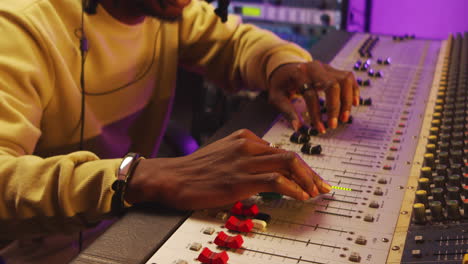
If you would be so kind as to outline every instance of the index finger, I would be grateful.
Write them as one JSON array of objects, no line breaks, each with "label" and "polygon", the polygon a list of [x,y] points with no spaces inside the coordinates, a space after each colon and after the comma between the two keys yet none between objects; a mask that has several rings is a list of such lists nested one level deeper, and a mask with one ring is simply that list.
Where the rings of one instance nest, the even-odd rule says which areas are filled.
[{"label": "index finger", "polygon": [[340,112],[341,106],[341,88],[339,83],[335,80],[328,81],[328,82],[325,90],[327,107],[328,123],[329,127],[333,129],[337,127],[338,123],[338,117]]}]

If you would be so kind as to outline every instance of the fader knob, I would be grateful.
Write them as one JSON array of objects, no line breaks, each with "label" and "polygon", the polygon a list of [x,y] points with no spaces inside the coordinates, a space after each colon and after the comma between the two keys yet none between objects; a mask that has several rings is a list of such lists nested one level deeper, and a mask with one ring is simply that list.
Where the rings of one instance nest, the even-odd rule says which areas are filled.
[{"label": "fader knob", "polygon": [[458,163],[454,163],[450,165],[450,170],[451,174],[460,174],[462,173],[461,169],[462,171],[462,164]]},{"label": "fader knob", "polygon": [[291,135],[290,140],[291,142],[301,144],[308,142],[310,140],[310,136],[308,135],[297,132],[295,132]]},{"label": "fader knob", "polygon": [[439,221],[443,220],[444,216],[443,215],[442,203],[439,201],[433,201],[429,203],[429,205],[430,209],[433,220]]},{"label": "fader knob", "polygon": [[321,145],[313,145],[308,142],[301,147],[301,152],[305,154],[312,155],[320,155],[322,151],[322,149]]},{"label": "fader knob", "polygon": [[229,258],[226,251],[223,251],[219,253],[215,253],[210,250],[211,249],[205,248],[203,250],[198,257],[197,260],[205,264],[225,264],[228,262]]},{"label": "fader knob", "polygon": [[460,192],[460,188],[456,186],[451,186],[447,187],[447,199],[450,200],[455,200],[460,202],[461,201]]},{"label": "fader knob", "polygon": [[432,168],[436,167],[435,166],[435,162],[434,155],[433,153],[428,153],[424,154],[424,162],[425,166]]},{"label": "fader knob", "polygon": [[464,135],[464,133],[462,132],[453,132],[452,135],[452,139],[458,141],[463,141]]},{"label": "fader knob", "polygon": [[432,191],[433,200],[441,202],[443,204],[445,204],[444,194],[444,190],[441,188],[434,188],[430,191]]},{"label": "fader knob", "polygon": [[354,70],[357,71],[360,69],[361,64],[355,63],[353,67]]},{"label": "fader knob", "polygon": [[415,223],[418,224],[425,224],[426,222],[426,217],[425,208],[424,204],[420,203],[416,203],[413,205],[414,219]]},{"label": "fader knob", "polygon": [[214,241],[215,244],[221,247],[225,247],[233,249],[236,249],[241,248],[242,245],[244,241],[241,235],[231,236],[228,235],[222,231],[217,235],[217,236]]},{"label": "fader knob", "polygon": [[461,218],[458,201],[454,200],[448,200],[447,203],[447,211],[448,219],[453,220],[458,220]]},{"label": "fader knob", "polygon": [[451,142],[451,146],[453,150],[460,150],[460,152],[463,148],[463,142],[460,140],[454,140],[452,141]]},{"label": "fader knob", "polygon": [[453,126],[453,131],[457,132],[461,132],[465,130],[463,129],[466,129],[464,124],[462,124],[460,123],[465,121],[463,119],[459,121],[455,121],[458,119],[454,119],[454,122],[458,123],[457,124]]},{"label": "fader knob", "polygon": [[426,147],[426,152],[429,153],[435,154],[436,152],[436,145],[434,144],[427,144]]},{"label": "fader knob", "polygon": [[416,202],[424,204],[426,206],[428,206],[428,196],[426,191],[424,190],[419,190],[417,191],[416,192]]},{"label": "fader knob", "polygon": [[253,227],[253,224],[251,219],[244,220],[240,220],[234,216],[231,216],[227,221],[224,226],[228,229],[233,231],[244,232],[246,233],[251,231]]},{"label": "fader knob", "polygon": [[419,179],[418,180],[418,186],[420,190],[425,190],[426,192],[430,193],[430,182],[428,178],[421,178]]},{"label": "fader knob", "polygon": [[460,189],[461,185],[461,179],[460,175],[456,174],[455,174],[448,176],[448,185],[453,186],[459,187]]},{"label": "fader knob", "polygon": [[313,136],[317,136],[319,134],[318,130],[310,126],[304,125],[300,127],[298,131],[302,134],[307,135]]},{"label": "fader knob", "polygon": [[442,176],[446,177],[447,175],[447,166],[443,164],[438,164],[436,167],[436,171],[438,176]]},{"label": "fader knob", "polygon": [[450,152],[451,158],[454,163],[463,163],[463,155],[461,150],[451,150]]},{"label": "fader knob", "polygon": [[439,133],[440,142],[449,142],[451,138],[451,135],[447,133],[441,133],[440,135]]},{"label": "fader knob", "polygon": [[440,142],[439,145],[439,150],[442,151],[446,152],[450,149],[450,145],[449,142]]},{"label": "fader knob", "polygon": [[445,178],[442,176],[437,176],[433,178],[434,186],[437,188],[445,188]]},{"label": "fader knob", "polygon": [[432,144],[436,144],[438,139],[439,138],[435,135],[430,135],[428,138],[428,143]]},{"label": "fader knob", "polygon": [[439,133],[439,127],[438,127],[435,126],[431,127],[429,131],[430,133],[430,135],[438,135]]},{"label": "fader knob", "polygon": [[431,125],[434,127],[439,127],[441,122],[440,120],[436,119],[431,121]]},{"label": "fader knob", "polygon": [[439,160],[439,163],[444,165],[448,165],[449,163],[449,153],[445,151],[441,151],[441,153],[440,151],[438,156]]},{"label": "fader knob", "polygon": [[351,253],[348,259],[350,260],[348,261],[355,262],[359,262],[361,261],[361,257],[359,253],[355,252],[351,252]]},{"label": "fader knob", "polygon": [[422,167],[420,173],[420,178],[426,178],[431,180],[432,178],[432,171],[431,167],[429,167],[425,166],[427,167]]},{"label": "fader knob", "polygon": [[446,125],[444,125],[440,127],[440,131],[443,133],[448,134],[450,134],[452,130],[452,126]]}]

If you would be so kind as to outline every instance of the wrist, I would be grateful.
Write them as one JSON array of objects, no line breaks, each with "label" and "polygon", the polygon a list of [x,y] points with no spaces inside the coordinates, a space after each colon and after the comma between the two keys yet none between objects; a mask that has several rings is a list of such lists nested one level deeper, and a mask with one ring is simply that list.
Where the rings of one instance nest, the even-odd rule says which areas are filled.
[{"label": "wrist", "polygon": [[132,177],[129,178],[127,182],[126,191],[124,195],[124,201],[131,204],[137,203],[145,201],[144,196],[144,185],[142,179],[145,177],[141,175],[144,173],[144,169],[142,169],[148,161],[149,160],[143,159],[137,163],[133,171]]},{"label": "wrist", "polygon": [[143,159],[138,153],[134,153],[130,152],[123,159],[117,171],[117,179],[113,183],[111,188],[114,192],[112,199],[111,206],[111,210],[114,215],[120,215],[124,213],[125,209],[131,205],[125,200],[128,184],[133,175],[134,171],[138,164]]}]

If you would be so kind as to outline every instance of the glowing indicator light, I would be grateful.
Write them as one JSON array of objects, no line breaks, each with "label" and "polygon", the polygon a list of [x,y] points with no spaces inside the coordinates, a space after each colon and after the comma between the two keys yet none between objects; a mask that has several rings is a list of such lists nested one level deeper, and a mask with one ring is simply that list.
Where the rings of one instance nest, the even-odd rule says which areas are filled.
[{"label": "glowing indicator light", "polygon": [[261,15],[261,8],[245,6],[243,6],[242,9],[242,15],[246,16],[255,17],[260,17]]},{"label": "glowing indicator light", "polygon": [[338,186],[332,186],[332,189],[342,190],[347,191],[352,191],[352,189],[351,188],[347,188]]}]

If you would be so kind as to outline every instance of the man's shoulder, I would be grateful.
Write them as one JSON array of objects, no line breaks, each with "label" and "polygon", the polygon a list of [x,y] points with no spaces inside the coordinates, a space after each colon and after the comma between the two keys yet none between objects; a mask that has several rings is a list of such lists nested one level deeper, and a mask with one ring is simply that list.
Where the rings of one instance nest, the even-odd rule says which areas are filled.
[{"label": "man's shoulder", "polygon": [[15,17],[22,17],[26,16],[42,14],[47,16],[51,12],[56,13],[59,11],[63,11],[66,13],[70,12],[64,10],[74,10],[75,8],[80,9],[80,0],[0,0],[0,17],[9,15]]},{"label": "man's shoulder", "polygon": [[17,14],[25,11],[31,8],[38,7],[42,4],[44,4],[40,2],[50,2],[47,0],[4,0],[0,1],[0,12],[14,13]]}]

